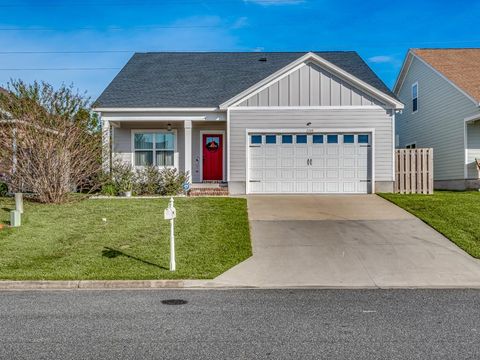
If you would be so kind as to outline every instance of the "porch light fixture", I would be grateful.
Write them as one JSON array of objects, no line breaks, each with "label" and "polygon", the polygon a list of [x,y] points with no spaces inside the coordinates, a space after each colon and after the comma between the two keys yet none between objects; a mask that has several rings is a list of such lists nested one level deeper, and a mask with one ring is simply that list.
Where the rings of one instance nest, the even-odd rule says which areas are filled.
[{"label": "porch light fixture", "polygon": [[171,123],[168,123],[167,126],[167,131],[170,131],[168,132],[172,131],[172,127]]}]

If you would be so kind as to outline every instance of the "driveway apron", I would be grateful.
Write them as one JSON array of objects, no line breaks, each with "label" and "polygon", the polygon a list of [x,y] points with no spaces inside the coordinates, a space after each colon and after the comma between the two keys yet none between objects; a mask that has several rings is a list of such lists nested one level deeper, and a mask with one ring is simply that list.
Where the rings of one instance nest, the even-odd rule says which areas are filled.
[{"label": "driveway apron", "polygon": [[382,288],[403,287],[480,287],[480,260],[474,259],[443,236],[415,217],[393,204],[375,195],[314,195],[303,196],[289,195],[275,196],[264,195],[247,197],[253,249],[253,256],[216,278],[214,282],[220,285],[263,287],[332,287],[361,288],[378,287]]}]

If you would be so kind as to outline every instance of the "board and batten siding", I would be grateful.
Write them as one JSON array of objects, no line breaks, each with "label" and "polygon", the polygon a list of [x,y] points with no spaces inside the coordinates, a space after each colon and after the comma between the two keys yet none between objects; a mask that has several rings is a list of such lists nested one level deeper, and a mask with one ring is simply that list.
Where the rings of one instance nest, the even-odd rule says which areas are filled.
[{"label": "board and batten siding", "polygon": [[367,94],[359,90],[313,63],[306,63],[301,67],[288,75],[278,80],[268,87],[258,93],[251,96],[239,104],[240,107],[290,106],[360,106],[377,105],[380,103]]},{"label": "board and batten siding", "polygon": [[306,123],[311,122],[310,129],[346,129],[375,129],[375,181],[393,182],[393,125],[391,116],[383,109],[317,109],[245,109],[237,108],[230,111],[230,182],[246,182],[246,130],[263,129],[281,130],[286,129],[297,129],[304,132],[307,128]]},{"label": "board and batten siding", "polygon": [[[464,119],[478,112],[478,110],[472,101],[445,79],[418,59],[414,57],[403,83],[397,95],[405,105],[404,111],[396,116],[396,132],[399,141],[398,146],[403,149],[407,144],[415,143],[417,148],[433,148],[434,164],[434,180],[459,180],[465,178]],[[418,111],[412,114],[412,104],[411,91],[412,85],[418,81]]]}]

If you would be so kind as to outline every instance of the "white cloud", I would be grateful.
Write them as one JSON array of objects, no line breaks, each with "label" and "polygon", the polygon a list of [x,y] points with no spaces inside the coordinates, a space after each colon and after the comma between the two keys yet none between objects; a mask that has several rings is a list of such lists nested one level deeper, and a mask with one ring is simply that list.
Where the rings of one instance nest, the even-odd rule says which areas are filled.
[{"label": "white cloud", "polygon": [[390,63],[395,62],[395,58],[394,58],[391,56],[384,55],[380,55],[378,56],[374,56],[369,58],[368,61],[372,63]]},{"label": "white cloud", "polygon": [[304,0],[244,0],[245,3],[251,3],[258,4],[263,6],[278,5],[293,5],[303,3],[306,1]]}]

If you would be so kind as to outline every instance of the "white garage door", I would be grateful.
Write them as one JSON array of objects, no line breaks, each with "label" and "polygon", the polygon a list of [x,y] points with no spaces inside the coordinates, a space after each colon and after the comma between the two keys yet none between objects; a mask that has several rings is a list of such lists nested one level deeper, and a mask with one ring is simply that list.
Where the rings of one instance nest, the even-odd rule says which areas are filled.
[{"label": "white garage door", "polygon": [[249,193],[367,193],[371,191],[371,133],[288,133],[269,133],[249,133]]}]

